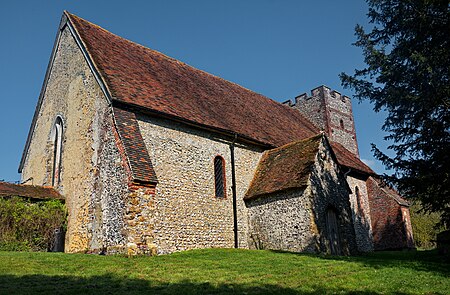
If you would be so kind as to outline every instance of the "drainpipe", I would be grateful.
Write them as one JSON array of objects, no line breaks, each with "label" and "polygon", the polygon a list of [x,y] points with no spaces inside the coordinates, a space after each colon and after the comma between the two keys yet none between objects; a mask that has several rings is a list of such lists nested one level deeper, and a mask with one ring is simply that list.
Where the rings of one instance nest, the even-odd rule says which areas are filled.
[{"label": "drainpipe", "polygon": [[233,207],[233,216],[234,226],[233,231],[234,229],[234,248],[238,248],[238,233],[237,212],[237,207],[236,188],[235,167],[235,158],[234,151],[235,143],[237,139],[237,134],[234,134],[234,138],[230,146],[231,157],[232,177],[232,187]]},{"label": "drainpipe", "polygon": [[351,172],[351,168],[350,167],[348,171],[344,173],[344,178],[346,179],[348,174]]}]

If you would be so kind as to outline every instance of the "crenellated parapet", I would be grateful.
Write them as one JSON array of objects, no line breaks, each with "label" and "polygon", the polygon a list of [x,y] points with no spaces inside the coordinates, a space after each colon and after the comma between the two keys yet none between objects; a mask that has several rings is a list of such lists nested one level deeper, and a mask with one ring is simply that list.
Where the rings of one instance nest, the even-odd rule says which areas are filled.
[{"label": "crenellated parapet", "polygon": [[282,103],[298,110],[315,125],[326,133],[331,140],[341,144],[354,154],[359,156],[358,148],[354,123],[351,100],[348,96],[341,94],[342,93],[323,85],[311,90],[310,95],[303,93],[297,96],[292,100],[288,100]]}]

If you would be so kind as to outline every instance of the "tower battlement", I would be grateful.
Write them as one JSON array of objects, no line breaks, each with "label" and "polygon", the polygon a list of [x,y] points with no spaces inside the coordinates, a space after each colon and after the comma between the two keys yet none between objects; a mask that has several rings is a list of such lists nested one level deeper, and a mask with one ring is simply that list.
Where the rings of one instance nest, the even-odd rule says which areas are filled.
[{"label": "tower battlement", "polygon": [[310,91],[310,96],[309,94],[305,92],[296,96],[294,99],[290,99],[283,102],[281,103],[292,107],[293,107],[305,100],[310,99],[321,96],[321,92],[323,92],[327,91],[332,98],[340,99],[341,100],[345,102],[351,103],[351,98],[345,95],[343,95],[339,92],[335,90],[333,90],[327,86],[323,85],[320,86],[315,88]]},{"label": "tower battlement", "polygon": [[352,109],[351,98],[326,86],[322,85],[311,90],[310,95],[303,93],[290,100],[282,103],[298,110],[315,125],[326,133],[331,140],[339,143],[356,155],[359,156],[358,146],[356,138],[356,134]]}]

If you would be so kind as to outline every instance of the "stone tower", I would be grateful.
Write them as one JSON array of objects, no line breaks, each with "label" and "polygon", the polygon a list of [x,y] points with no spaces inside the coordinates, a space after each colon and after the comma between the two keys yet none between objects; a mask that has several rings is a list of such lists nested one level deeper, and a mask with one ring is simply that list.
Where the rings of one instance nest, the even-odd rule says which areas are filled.
[{"label": "stone tower", "polygon": [[310,97],[305,93],[295,97],[295,103],[290,100],[283,103],[298,110],[307,118],[319,128],[325,132],[332,141],[340,143],[347,149],[353,153],[359,158],[359,154],[352,110],[351,99],[344,95],[327,87],[322,85],[312,90]]}]

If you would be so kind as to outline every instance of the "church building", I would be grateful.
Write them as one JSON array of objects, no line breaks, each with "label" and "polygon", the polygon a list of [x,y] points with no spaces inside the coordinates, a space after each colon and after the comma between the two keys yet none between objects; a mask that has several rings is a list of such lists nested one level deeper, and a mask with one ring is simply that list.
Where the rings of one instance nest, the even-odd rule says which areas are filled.
[{"label": "church building", "polygon": [[192,67],[182,62],[113,34],[102,28],[70,13],[64,11],[19,168],[23,181],[38,186],[52,186],[65,200],[68,211],[68,224],[65,241],[65,252],[160,254],[197,248],[230,247],[254,249],[267,249],[347,255],[376,250],[414,248],[407,202],[394,190],[384,185],[376,174],[360,160],[350,98],[323,86],[313,89],[310,95],[304,94],[284,103],[280,103],[231,82]]}]

